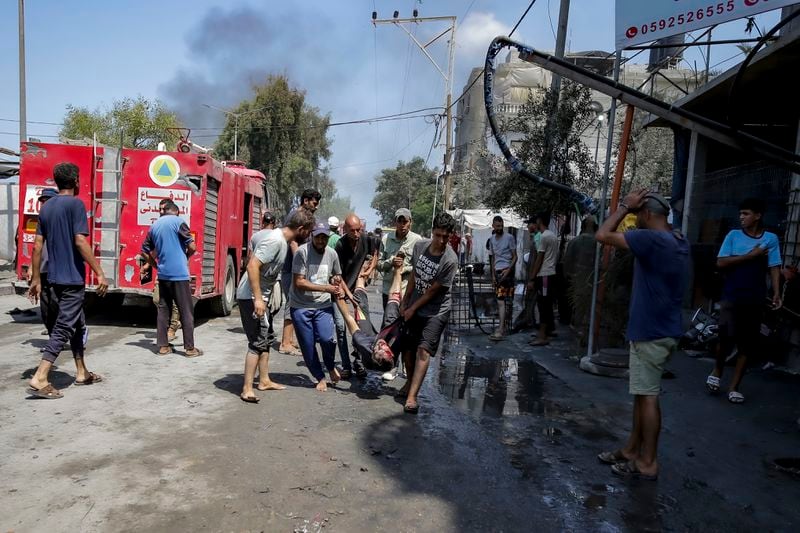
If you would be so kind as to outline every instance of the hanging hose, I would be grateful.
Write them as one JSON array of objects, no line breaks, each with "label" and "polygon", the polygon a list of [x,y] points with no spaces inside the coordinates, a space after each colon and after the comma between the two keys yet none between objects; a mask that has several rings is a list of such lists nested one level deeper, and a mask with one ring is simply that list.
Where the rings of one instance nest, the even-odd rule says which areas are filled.
[{"label": "hanging hose", "polygon": [[494,65],[497,54],[504,48],[513,46],[520,48],[520,44],[503,37],[498,37],[493,40],[487,52],[484,74],[484,92],[486,111],[491,130],[500,149],[513,171],[536,184],[546,187],[568,196],[571,201],[577,204],[587,211],[593,214],[597,212],[598,207],[592,198],[585,194],[579,192],[564,184],[553,181],[533,173],[524,168],[523,164],[514,156],[500,132],[494,110],[493,103]]},{"label": "hanging hose", "polygon": [[491,335],[483,327],[478,317],[475,302],[474,285],[472,273],[473,273],[473,265],[466,265],[465,271],[466,271],[469,299],[469,305],[472,313],[471,313],[477,327],[486,335]]}]

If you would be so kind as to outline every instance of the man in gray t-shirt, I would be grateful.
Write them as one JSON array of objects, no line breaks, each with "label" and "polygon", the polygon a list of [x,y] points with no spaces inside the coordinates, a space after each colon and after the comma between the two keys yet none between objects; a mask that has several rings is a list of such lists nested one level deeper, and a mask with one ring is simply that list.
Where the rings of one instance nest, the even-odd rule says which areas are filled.
[{"label": "man in gray t-shirt", "polygon": [[339,382],[340,376],[335,367],[336,334],[331,296],[340,297],[341,270],[338,256],[335,251],[327,246],[330,231],[327,224],[320,222],[313,228],[311,241],[299,247],[293,258],[292,268],[293,280],[289,300],[290,312],[296,335],[307,367],[318,383],[316,388],[319,392],[327,390],[324,373],[315,346],[319,341],[324,363],[332,383]]},{"label": "man in gray t-shirt", "polygon": [[403,355],[408,381],[399,393],[407,395],[404,411],[415,415],[419,410],[417,396],[429,365],[430,358],[436,354],[442,334],[448,322],[451,305],[451,296],[450,292],[458,266],[458,258],[454,250],[447,243],[456,225],[452,216],[446,213],[441,213],[434,217],[432,239],[420,240],[414,245],[411,262],[413,269],[409,279],[401,307],[407,333],[403,346]]},{"label": "man in gray t-shirt", "polygon": [[[238,286],[236,295],[239,305],[241,322],[248,341],[248,350],[245,357],[243,389],[240,396],[243,401],[250,403],[258,403],[259,399],[254,393],[253,384],[257,369],[259,374],[258,391],[281,390],[285,387],[271,381],[268,370],[269,356],[269,312],[267,308],[267,301],[280,274],[289,248],[288,243],[297,240],[305,240],[313,227],[314,217],[306,211],[301,210],[292,216],[282,229],[265,229],[253,234],[249,243],[249,256],[246,270]],[[262,226],[272,214],[266,212],[262,220]]]},{"label": "man in gray t-shirt", "polygon": [[503,340],[509,328],[507,322],[511,320],[514,289],[514,271],[517,260],[516,245],[516,239],[509,233],[504,231],[504,221],[500,215],[493,217],[493,235],[489,240],[490,259],[491,265],[490,271],[497,298],[499,321],[498,329],[488,338],[495,341]]}]

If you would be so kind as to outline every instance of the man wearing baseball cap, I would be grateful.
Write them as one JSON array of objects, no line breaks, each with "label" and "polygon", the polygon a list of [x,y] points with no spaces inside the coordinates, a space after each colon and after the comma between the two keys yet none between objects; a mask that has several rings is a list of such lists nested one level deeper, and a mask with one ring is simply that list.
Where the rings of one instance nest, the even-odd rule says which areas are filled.
[{"label": "man wearing baseball cap", "polygon": [[335,367],[336,333],[334,322],[332,296],[338,297],[340,293],[341,270],[338,256],[335,251],[327,247],[330,231],[326,223],[318,221],[311,233],[311,240],[298,248],[292,263],[292,271],[293,279],[289,299],[291,317],[300,348],[308,370],[317,381],[317,390],[322,392],[327,390],[324,371],[318,357],[315,345],[319,341],[325,368],[329,374],[331,382],[335,384],[341,377]]},{"label": "man wearing baseball cap", "polygon": [[[402,275],[400,293],[404,295],[410,274],[413,269],[411,261],[414,246],[422,237],[411,230],[413,220],[410,210],[406,208],[400,208],[395,211],[394,218],[395,231],[387,233],[383,238],[379,256],[378,269],[383,275],[382,298],[385,313],[392,291],[392,273],[395,267],[400,267]],[[389,381],[394,380],[398,372],[396,367],[382,375],[383,379]],[[400,358],[396,358],[396,364],[399,364]]]},{"label": "man wearing baseball cap", "polygon": [[335,249],[336,244],[342,236],[339,233],[340,220],[336,216],[332,216],[328,218],[328,226],[330,231],[330,235],[327,246],[330,248]]}]

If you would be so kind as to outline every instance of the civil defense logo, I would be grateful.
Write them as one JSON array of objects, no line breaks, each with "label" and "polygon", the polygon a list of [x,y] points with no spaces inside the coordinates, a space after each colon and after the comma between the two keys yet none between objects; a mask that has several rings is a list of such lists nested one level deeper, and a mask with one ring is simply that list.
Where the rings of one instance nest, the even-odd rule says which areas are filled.
[{"label": "civil defense logo", "polygon": [[159,186],[166,187],[173,185],[178,179],[180,172],[179,164],[175,158],[169,155],[159,155],[152,159],[149,165],[149,175],[153,182]]}]

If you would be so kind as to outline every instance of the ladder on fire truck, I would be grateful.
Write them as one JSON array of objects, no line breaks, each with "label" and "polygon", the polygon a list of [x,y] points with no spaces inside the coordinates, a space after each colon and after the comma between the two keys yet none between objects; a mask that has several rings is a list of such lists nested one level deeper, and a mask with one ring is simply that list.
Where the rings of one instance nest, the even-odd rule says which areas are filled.
[{"label": "ladder on fire truck", "polygon": [[[120,130],[120,142],[119,147],[113,147],[103,146],[103,154],[99,155],[96,135],[93,142],[94,172],[92,179],[92,235],[95,254],[108,282],[110,290],[118,286],[118,278],[121,252],[120,247],[121,209],[127,203],[121,200],[121,189],[124,167],[126,160],[123,156],[123,132]],[[93,284],[95,280],[94,273],[91,273]]]}]

